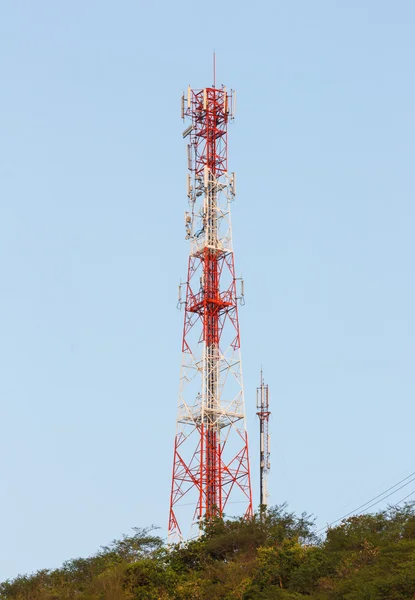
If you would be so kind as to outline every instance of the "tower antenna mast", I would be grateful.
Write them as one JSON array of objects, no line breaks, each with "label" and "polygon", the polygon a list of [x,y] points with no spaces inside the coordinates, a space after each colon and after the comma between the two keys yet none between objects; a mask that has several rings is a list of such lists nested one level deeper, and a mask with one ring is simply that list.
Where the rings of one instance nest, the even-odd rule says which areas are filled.
[{"label": "tower antenna mast", "polygon": [[[179,285],[178,307],[184,307],[184,322],[182,344],[182,360],[173,466],[168,533],[172,543],[198,534],[203,523],[228,514],[233,515],[241,509],[246,517],[252,516],[252,501],[247,434],[246,430],[238,313],[238,303],[244,304],[243,281],[235,276],[230,209],[236,194],[236,178],[234,173],[228,173],[228,123],[235,117],[235,91],[214,87],[188,90],[182,97],[182,119],[188,118],[191,122],[182,135],[187,141],[187,192],[189,207],[185,215],[185,235],[190,248],[186,283]],[[182,301],[182,286],[186,292]]]},{"label": "tower antenna mast", "polygon": [[267,481],[270,468],[270,446],[269,423],[269,418],[271,413],[269,409],[269,393],[268,384],[264,384],[263,373],[261,368],[261,378],[260,385],[257,389],[257,414],[259,418],[260,428],[260,509],[267,506],[268,502],[268,494]]}]

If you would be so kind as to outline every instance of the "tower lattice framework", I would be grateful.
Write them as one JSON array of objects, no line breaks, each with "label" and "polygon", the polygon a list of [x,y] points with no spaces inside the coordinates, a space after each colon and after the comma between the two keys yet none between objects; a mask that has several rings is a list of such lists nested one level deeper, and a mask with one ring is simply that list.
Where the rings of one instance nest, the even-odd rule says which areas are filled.
[{"label": "tower lattice framework", "polygon": [[187,141],[189,211],[185,213],[186,238],[190,244],[190,251],[184,301],[179,290],[179,305],[184,307],[184,322],[182,346],[182,359],[169,517],[169,539],[174,542],[198,533],[201,521],[234,514],[252,515],[252,499],[247,434],[246,430],[238,313],[238,300],[243,304],[243,282],[236,279],[232,242],[230,206],[235,198],[236,186],[235,174],[228,174],[228,123],[234,117],[236,96],[233,91],[227,92],[226,87],[214,87],[195,90],[188,88],[187,97],[182,97],[182,117],[190,119],[190,124],[182,135]]}]

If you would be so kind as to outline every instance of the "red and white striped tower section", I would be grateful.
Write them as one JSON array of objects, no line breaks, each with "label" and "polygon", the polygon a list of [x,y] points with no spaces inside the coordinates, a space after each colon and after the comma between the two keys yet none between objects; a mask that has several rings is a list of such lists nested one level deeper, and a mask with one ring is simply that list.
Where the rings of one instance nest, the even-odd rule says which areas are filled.
[{"label": "red and white striped tower section", "polygon": [[243,281],[235,276],[231,229],[230,206],[235,197],[235,173],[228,174],[228,122],[234,118],[236,98],[234,92],[215,86],[198,90],[188,89],[187,96],[182,98],[182,117],[190,119],[190,124],[182,135],[188,140],[187,153],[189,173],[187,187],[189,211],[185,213],[186,238],[191,242],[184,301],[179,287],[179,305],[185,308],[182,348],[182,360],[168,530],[171,543],[198,534],[202,522],[226,515],[244,514],[248,519],[252,514],[252,499],[247,434],[246,429],[238,315],[238,299],[243,305]]}]

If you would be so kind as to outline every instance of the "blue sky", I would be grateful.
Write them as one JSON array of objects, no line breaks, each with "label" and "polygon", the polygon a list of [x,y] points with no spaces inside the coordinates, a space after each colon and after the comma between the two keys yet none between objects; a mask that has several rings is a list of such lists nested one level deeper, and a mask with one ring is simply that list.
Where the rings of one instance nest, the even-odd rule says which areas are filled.
[{"label": "blue sky", "polygon": [[[1,413],[0,580],[43,567],[55,567],[68,558],[87,555],[133,526],[160,525],[163,536],[166,530],[179,375],[182,315],[176,311],[177,283],[185,277],[188,247],[184,239],[183,213],[186,208],[186,162],[179,99],[185,86],[203,87],[212,83],[212,50],[217,50],[217,81],[238,90],[238,115],[230,130],[230,169],[238,174],[238,198],[232,208],[237,271],[245,277],[246,305],[240,313],[248,423],[252,450],[254,491],[257,504],[257,429],[255,395],[261,363],[271,390],[272,422],[271,501],[316,514],[320,526],[339,517],[413,471],[415,287],[413,273],[415,90],[413,79],[415,5],[408,0],[377,0],[265,2],[193,4],[95,1],[0,2],[0,409]],[[390,500],[399,501],[409,487]]]}]

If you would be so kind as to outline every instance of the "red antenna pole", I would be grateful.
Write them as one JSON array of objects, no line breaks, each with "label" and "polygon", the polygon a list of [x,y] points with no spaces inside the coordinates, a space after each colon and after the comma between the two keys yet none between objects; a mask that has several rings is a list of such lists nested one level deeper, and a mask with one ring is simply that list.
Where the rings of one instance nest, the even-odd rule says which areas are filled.
[{"label": "red antenna pole", "polygon": [[261,368],[261,376],[260,385],[257,389],[257,416],[259,417],[260,427],[260,505],[261,509],[268,504],[268,496],[267,481],[270,468],[270,447],[269,424],[270,411],[269,408],[269,394],[268,385],[264,383],[263,373]]},{"label": "red antenna pole", "polygon": [[[184,306],[184,324],[182,344],[182,361],[169,516],[169,540],[176,541],[183,539],[189,530],[191,536],[197,534],[202,521],[235,514],[242,508],[246,517],[252,516],[252,499],[243,389],[238,312],[238,300],[243,304],[243,281],[239,292],[235,274],[230,217],[230,204],[235,198],[236,182],[234,173],[228,174],[228,121],[233,118],[234,92],[228,92],[224,86],[219,89],[215,87],[189,91],[182,97],[182,116],[190,118],[190,124],[183,133],[183,137],[188,139],[187,154],[189,171],[187,189],[189,209],[185,214],[186,239],[190,242],[190,250],[185,299],[179,294],[179,306]],[[189,514],[189,505],[194,507]]]}]

